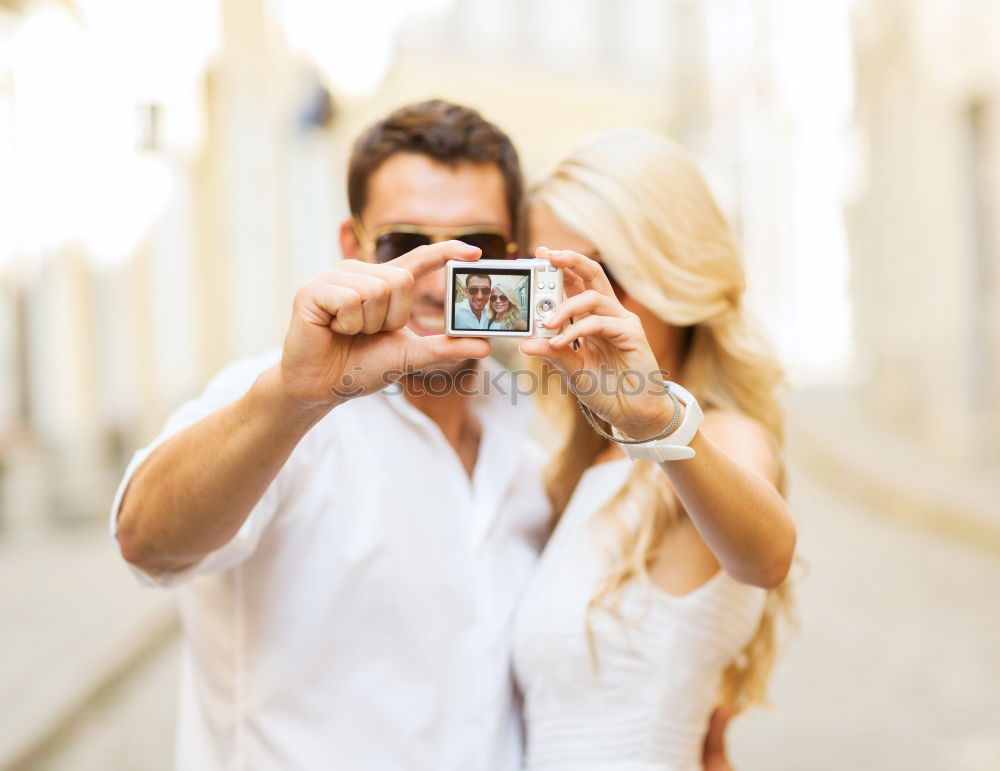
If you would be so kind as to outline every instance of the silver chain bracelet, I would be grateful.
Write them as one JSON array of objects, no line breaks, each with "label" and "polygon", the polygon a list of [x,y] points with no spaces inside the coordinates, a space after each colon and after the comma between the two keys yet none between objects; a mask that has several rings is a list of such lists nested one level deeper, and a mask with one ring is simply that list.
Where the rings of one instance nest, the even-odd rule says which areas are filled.
[{"label": "silver chain bracelet", "polygon": [[642,440],[617,438],[602,429],[597,423],[591,410],[578,398],[578,403],[588,423],[601,437],[618,444],[637,445],[651,443],[665,438],[675,430],[680,421],[681,411],[681,404],[678,398],[670,389],[668,383],[665,388],[667,394],[672,401],[674,406],[673,418],[667,428],[655,436]]}]

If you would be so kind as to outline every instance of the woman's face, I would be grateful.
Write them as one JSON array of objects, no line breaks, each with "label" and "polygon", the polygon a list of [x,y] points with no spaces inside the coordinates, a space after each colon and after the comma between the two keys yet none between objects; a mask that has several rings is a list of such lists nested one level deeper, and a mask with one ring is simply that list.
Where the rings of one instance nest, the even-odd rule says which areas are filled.
[{"label": "woman's face", "polygon": [[[533,256],[538,246],[545,246],[552,249],[574,251],[603,264],[601,256],[596,246],[562,223],[546,205],[535,205],[529,210],[529,256]],[[622,303],[626,303],[627,296],[623,289],[609,276],[615,294]]]},{"label": "woman's face", "polygon": [[534,257],[536,249],[541,245],[556,250],[569,250],[577,252],[598,261],[601,259],[596,246],[565,225],[556,217],[548,206],[542,205],[532,205],[529,211],[529,250],[527,256]]},{"label": "woman's face", "polygon": [[494,287],[490,296],[490,305],[494,315],[499,316],[508,311],[510,307],[510,301],[502,291]]}]

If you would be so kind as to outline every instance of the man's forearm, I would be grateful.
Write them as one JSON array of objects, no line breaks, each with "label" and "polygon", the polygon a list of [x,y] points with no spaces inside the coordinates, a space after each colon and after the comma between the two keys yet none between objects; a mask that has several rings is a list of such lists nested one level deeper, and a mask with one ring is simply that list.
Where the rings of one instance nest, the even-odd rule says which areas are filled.
[{"label": "man's forearm", "polygon": [[124,496],[118,519],[118,541],[125,560],[151,572],[180,570],[199,561],[202,557],[227,543],[238,531],[303,436],[326,412],[305,409],[285,397],[278,385],[278,367],[265,371],[243,397],[192,425],[157,448],[137,469]]}]

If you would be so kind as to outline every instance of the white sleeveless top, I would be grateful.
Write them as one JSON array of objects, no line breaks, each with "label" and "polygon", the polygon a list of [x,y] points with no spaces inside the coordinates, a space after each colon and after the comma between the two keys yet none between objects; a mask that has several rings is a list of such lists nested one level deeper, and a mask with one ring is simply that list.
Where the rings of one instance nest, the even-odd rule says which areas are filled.
[{"label": "white sleeveless top", "polygon": [[526,767],[530,771],[700,771],[703,739],[710,716],[718,701],[717,687],[722,672],[754,634],[763,610],[766,590],[736,582],[722,570],[706,583],[686,595],[674,597],[647,581],[633,581],[620,592],[618,603],[628,625],[599,609],[589,615],[600,668],[595,671],[586,636],[586,609],[607,566],[614,539],[600,536],[593,514],[626,482],[631,462],[623,459],[593,466],[584,473],[542,557],[526,593],[515,625],[514,670],[523,695],[527,744]]}]

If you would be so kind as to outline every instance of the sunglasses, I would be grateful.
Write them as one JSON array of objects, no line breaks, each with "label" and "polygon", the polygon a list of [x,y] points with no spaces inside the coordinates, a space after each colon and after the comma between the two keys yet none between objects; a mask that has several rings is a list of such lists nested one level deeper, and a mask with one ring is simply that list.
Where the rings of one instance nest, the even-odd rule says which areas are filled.
[{"label": "sunglasses", "polygon": [[447,240],[457,240],[482,250],[481,259],[511,259],[517,251],[517,244],[509,240],[504,229],[495,226],[481,225],[445,230],[441,230],[406,224],[393,224],[381,226],[374,231],[373,238],[369,238],[360,221],[355,217],[352,221],[355,234],[363,247],[373,253],[377,263],[388,262],[418,247]]},{"label": "sunglasses", "polygon": [[504,301],[508,301],[508,299],[504,294],[495,293],[490,295],[490,300],[493,301],[503,300]]}]

